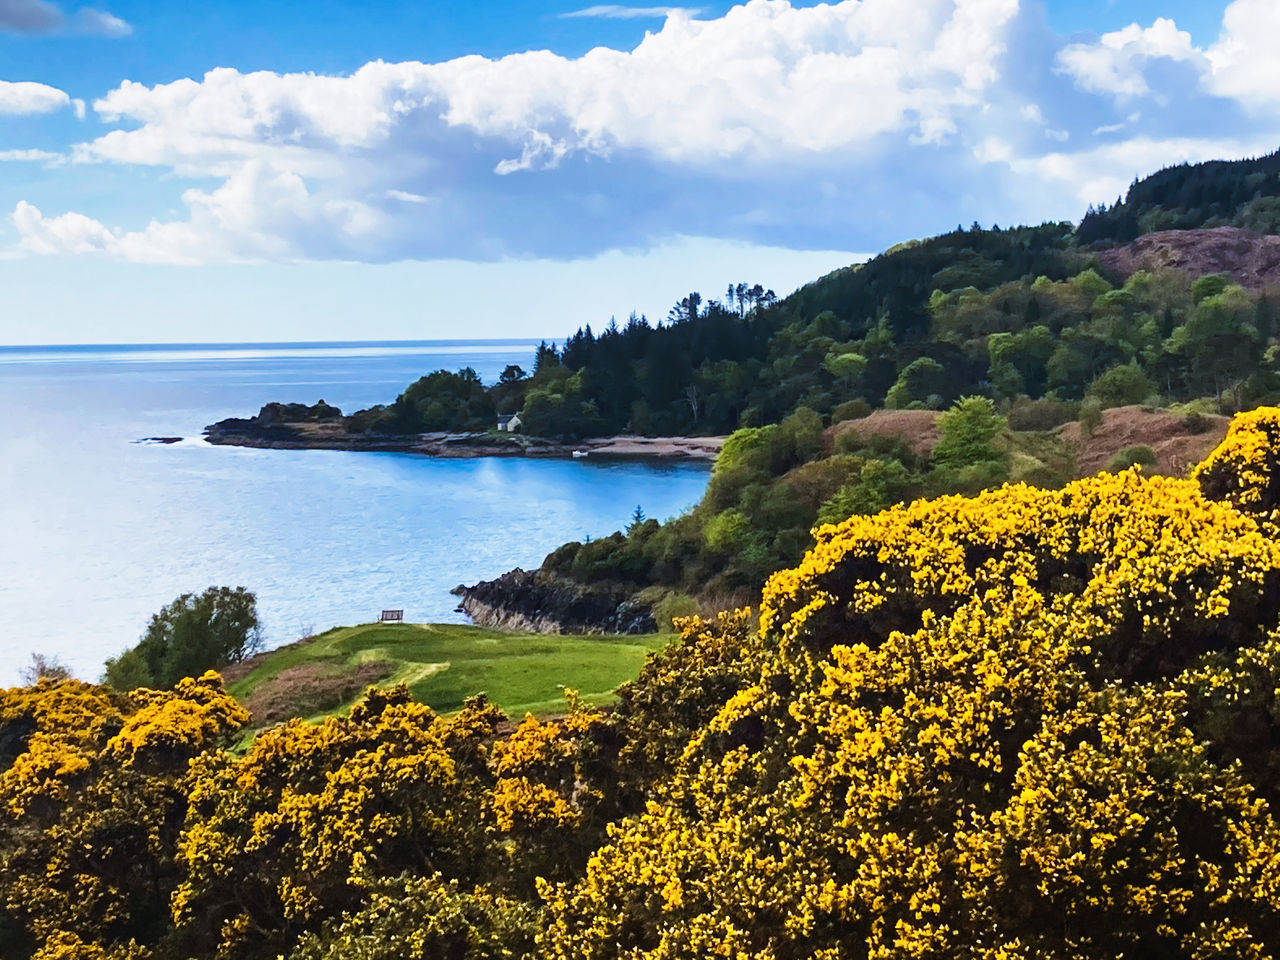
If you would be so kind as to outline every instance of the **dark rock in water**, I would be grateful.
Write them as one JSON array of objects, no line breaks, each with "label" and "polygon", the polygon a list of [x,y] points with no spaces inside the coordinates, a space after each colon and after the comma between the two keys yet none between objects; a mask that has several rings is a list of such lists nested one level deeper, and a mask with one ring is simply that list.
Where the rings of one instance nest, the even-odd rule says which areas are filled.
[{"label": "dark rock in water", "polygon": [[277,442],[301,442],[301,435],[295,428],[269,420],[265,422],[256,417],[251,418],[229,418],[205,427],[205,437],[210,443],[254,446],[259,445],[265,446]]},{"label": "dark rock in water", "polygon": [[255,446],[285,446],[306,445],[306,441],[298,426],[304,424],[340,424],[342,419],[341,410],[320,399],[315,405],[272,402],[263,406],[258,414],[251,418],[229,418],[205,427],[205,437],[210,443]]},{"label": "dark rock in water", "polygon": [[450,592],[461,598],[459,609],[480,626],[556,634],[606,633],[639,634],[656,632],[657,625],[650,606],[635,600],[631,593],[606,587],[587,587],[560,579],[541,571],[527,571],[517,568],[491,581],[483,581],[473,586],[460,585]]},{"label": "dark rock in water", "polygon": [[184,437],[174,437],[154,436],[140,439],[134,442],[142,443],[174,444],[182,441]]}]

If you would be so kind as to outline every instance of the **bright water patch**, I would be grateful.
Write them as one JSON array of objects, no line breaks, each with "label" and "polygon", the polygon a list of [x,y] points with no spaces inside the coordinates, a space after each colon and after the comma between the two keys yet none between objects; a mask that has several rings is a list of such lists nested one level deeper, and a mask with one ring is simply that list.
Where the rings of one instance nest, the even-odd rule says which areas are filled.
[{"label": "bright water patch", "polygon": [[[346,411],[390,400],[411,380],[434,369],[471,365],[490,383],[509,362],[531,369],[533,341],[435,343],[38,348],[0,348],[0,606],[0,685],[15,681],[18,669],[35,650],[58,655],[82,677],[96,680],[103,660],[136,641],[149,616],[180,593],[222,583],[256,590],[270,643],[287,642],[311,630],[370,621],[385,607],[402,607],[413,621],[462,621],[448,589],[520,566],[529,568],[564,540],[603,536],[625,525],[637,503],[658,519],[676,515],[699,500],[708,478],[706,465],[518,459],[435,460],[406,454],[327,451],[286,451],[207,446],[199,437],[204,425],[227,416],[248,416],[269,400],[334,403]],[[184,442],[167,446],[134,442],[146,436],[184,436]]]}]

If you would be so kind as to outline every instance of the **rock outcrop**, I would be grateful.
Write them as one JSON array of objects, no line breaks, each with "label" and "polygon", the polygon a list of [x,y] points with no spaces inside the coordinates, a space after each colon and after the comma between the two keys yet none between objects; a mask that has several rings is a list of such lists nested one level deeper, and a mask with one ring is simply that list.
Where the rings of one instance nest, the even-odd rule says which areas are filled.
[{"label": "rock outcrop", "polygon": [[627,592],[601,587],[587,587],[538,571],[527,571],[517,568],[493,580],[480,582],[473,586],[460,585],[451,592],[460,598],[459,610],[466,613],[476,624],[487,627],[553,634],[639,634],[656,632],[657,626],[651,607],[637,601]]}]

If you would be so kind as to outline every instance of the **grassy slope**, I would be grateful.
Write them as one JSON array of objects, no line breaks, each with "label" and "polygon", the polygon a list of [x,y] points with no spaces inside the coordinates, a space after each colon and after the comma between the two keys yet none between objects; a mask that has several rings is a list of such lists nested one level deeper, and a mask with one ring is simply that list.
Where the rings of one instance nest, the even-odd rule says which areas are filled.
[{"label": "grassy slope", "polygon": [[527,711],[539,716],[564,710],[561,686],[577,689],[585,702],[607,703],[618,685],[637,676],[647,653],[667,643],[669,636],[557,636],[511,633],[465,625],[369,625],[335,628],[306,641],[292,644],[256,657],[246,672],[229,681],[229,691],[243,702],[274,684],[279,694],[287,695],[288,671],[311,665],[339,674],[371,660],[385,661],[391,672],[379,685],[406,682],[414,696],[442,713],[459,709],[466,697],[483,692],[513,718],[520,719]]}]

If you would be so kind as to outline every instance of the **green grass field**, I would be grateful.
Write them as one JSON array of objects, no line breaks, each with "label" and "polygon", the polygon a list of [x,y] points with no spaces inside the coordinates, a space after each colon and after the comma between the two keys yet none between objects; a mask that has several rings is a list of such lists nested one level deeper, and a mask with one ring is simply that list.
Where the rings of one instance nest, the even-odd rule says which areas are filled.
[{"label": "green grass field", "polygon": [[412,694],[442,714],[458,710],[466,698],[482,692],[517,721],[527,712],[542,716],[564,710],[562,687],[575,688],[587,703],[608,703],[618,685],[637,676],[648,652],[659,648],[672,638],[668,635],[628,636],[562,636],[503,632],[467,625],[369,625],[335,628],[313,638],[271,651],[227,672],[229,691],[255,713],[255,726],[291,715],[312,717],[347,709],[369,684],[407,683]]}]

